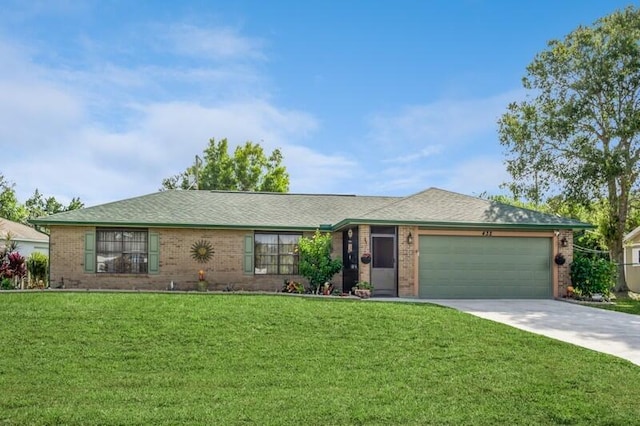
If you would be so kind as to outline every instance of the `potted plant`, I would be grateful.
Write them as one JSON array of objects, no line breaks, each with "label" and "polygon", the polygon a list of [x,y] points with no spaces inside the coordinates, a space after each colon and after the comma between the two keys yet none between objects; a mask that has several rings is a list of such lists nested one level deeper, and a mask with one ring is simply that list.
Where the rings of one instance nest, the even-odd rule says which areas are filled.
[{"label": "potted plant", "polygon": [[197,290],[201,292],[206,292],[208,288],[208,283],[205,279],[205,274],[204,270],[199,270],[198,273],[198,277]]},{"label": "potted plant", "polygon": [[358,281],[353,288],[353,294],[361,298],[369,298],[373,292],[373,287],[369,282],[365,281]]},{"label": "potted plant", "polygon": [[200,280],[202,281],[198,281],[197,286],[198,291],[201,292],[206,292],[208,289],[208,282],[204,280]]}]

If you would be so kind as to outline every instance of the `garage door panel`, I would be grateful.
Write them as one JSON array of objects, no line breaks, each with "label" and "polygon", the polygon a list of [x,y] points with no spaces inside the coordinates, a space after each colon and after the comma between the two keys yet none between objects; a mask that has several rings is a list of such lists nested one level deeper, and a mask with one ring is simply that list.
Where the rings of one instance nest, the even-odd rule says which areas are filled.
[{"label": "garage door panel", "polygon": [[547,238],[430,236],[421,236],[419,269],[420,297],[436,298],[551,298],[551,239]]}]

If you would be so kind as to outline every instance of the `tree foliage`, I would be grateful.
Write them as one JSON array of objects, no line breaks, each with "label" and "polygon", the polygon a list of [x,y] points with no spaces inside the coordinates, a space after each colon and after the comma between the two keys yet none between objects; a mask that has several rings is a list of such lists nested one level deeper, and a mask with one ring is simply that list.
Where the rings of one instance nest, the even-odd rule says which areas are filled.
[{"label": "tree foliage", "polygon": [[0,173],[0,217],[13,221],[29,225],[28,220],[33,219],[52,214],[83,208],[84,204],[75,196],[67,206],[60,203],[54,196],[46,197],[36,189],[33,195],[22,204],[17,198],[15,191],[15,184],[6,180],[4,176]]},{"label": "tree foliage", "polygon": [[589,297],[597,293],[601,294],[608,298],[611,290],[615,284],[615,279],[616,269],[615,264],[607,260],[587,257],[578,257],[572,263],[570,269],[571,280],[574,287],[579,290],[581,294]]},{"label": "tree foliage", "polygon": [[0,175],[0,217],[13,221],[23,223],[25,222],[28,216],[27,209],[19,203],[15,191],[15,184],[7,181],[1,173]]},{"label": "tree foliage", "polygon": [[311,238],[304,237],[299,240],[298,248],[299,252],[299,273],[308,280],[312,291],[314,293],[325,283],[331,281],[332,277],[341,270],[343,265],[341,259],[332,259],[331,255],[332,237],[330,233],[322,233],[317,229],[315,233]]},{"label": "tree foliage", "polygon": [[[537,211],[548,214],[567,217],[595,225],[596,229],[582,230],[574,234],[574,254],[578,257],[585,253],[590,253],[597,257],[609,251],[605,237],[606,231],[606,221],[608,206],[606,200],[594,200],[587,205],[578,203],[561,195],[556,195],[548,198],[543,202],[538,203],[528,200],[524,200],[504,195],[491,195],[483,192],[479,197],[497,202]],[[628,222],[630,226],[629,231],[640,225],[640,210],[632,209]]]},{"label": "tree foliage", "polygon": [[260,145],[249,141],[235,149],[233,155],[229,154],[228,142],[226,138],[217,142],[212,138],[203,153],[203,165],[197,158],[195,163],[180,174],[164,179],[162,183],[162,189],[193,189],[216,190],[254,191],[269,192],[287,192],[289,188],[289,176],[284,165],[282,165],[283,157],[280,149],[275,149],[268,157]]},{"label": "tree foliage", "polygon": [[[508,186],[516,197],[523,196],[537,203],[549,196],[559,194],[586,207],[595,200],[606,200],[607,210],[604,220],[604,236],[613,261],[619,264],[619,271],[623,269],[623,250],[622,241],[632,207],[632,193],[637,190],[640,154],[640,11],[632,6],[596,21],[592,27],[579,27],[563,39],[549,42],[548,49],[538,54],[528,68],[523,83],[529,94],[525,101],[510,104],[507,111],[499,120],[500,142],[508,149],[507,168],[513,179]],[[625,289],[624,274],[619,273],[618,290]]]}]

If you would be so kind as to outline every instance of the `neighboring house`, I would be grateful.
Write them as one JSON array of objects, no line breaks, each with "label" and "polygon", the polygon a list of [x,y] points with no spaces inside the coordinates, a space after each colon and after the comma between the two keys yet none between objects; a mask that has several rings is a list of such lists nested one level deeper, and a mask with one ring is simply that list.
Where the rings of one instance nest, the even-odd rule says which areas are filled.
[{"label": "neighboring house", "polygon": [[49,236],[30,227],[20,223],[11,221],[0,217],[0,247],[4,248],[7,243],[7,237],[17,244],[17,251],[27,259],[32,252],[39,252],[49,255]]},{"label": "neighboring house", "polygon": [[637,227],[623,238],[624,249],[624,260],[625,268],[624,268],[627,285],[632,292],[640,292],[640,227]]},{"label": "neighboring house", "polygon": [[[573,230],[591,228],[585,223],[433,188],[408,197],[398,197],[207,191],[166,191],[88,208],[61,213],[32,221],[50,227],[51,243],[50,281],[54,287],[64,284],[68,288],[167,289],[173,283],[180,289],[195,288],[201,269],[212,289],[222,289],[278,291],[286,278],[306,282],[298,274],[297,242],[300,237],[312,235],[316,228],[333,234],[333,255],[343,260],[345,267],[333,280],[347,292],[357,280],[372,282],[377,296],[435,298],[550,298],[564,295],[570,282],[568,267],[572,259]],[[554,262],[557,254],[562,254],[567,262],[559,266]]]}]

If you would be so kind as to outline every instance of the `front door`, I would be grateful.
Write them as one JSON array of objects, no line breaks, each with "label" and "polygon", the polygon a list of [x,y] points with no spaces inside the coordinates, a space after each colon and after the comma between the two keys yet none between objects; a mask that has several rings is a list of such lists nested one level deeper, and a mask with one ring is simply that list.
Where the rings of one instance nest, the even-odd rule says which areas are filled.
[{"label": "front door", "polygon": [[374,288],[374,295],[385,297],[397,297],[396,269],[396,242],[395,227],[380,227],[379,231],[386,233],[374,233],[377,227],[372,227],[371,241],[372,249],[371,256],[372,254],[371,283]]},{"label": "front door", "polygon": [[358,229],[356,226],[355,228],[351,228],[343,232],[343,292],[350,293],[353,287],[359,279],[358,260]]}]

